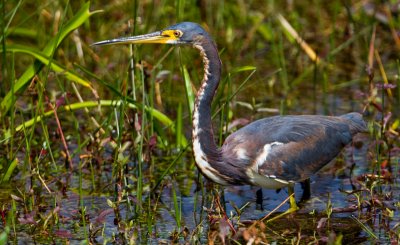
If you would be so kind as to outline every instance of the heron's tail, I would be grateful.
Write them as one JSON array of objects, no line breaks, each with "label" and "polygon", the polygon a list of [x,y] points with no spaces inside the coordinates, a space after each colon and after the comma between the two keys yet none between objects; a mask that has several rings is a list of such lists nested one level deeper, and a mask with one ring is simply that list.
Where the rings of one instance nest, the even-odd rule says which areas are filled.
[{"label": "heron's tail", "polygon": [[352,113],[345,114],[340,116],[341,118],[345,119],[350,122],[350,130],[352,135],[354,135],[361,132],[365,132],[367,131],[367,127],[366,123],[363,119],[362,115],[361,114],[356,112],[352,112]]}]

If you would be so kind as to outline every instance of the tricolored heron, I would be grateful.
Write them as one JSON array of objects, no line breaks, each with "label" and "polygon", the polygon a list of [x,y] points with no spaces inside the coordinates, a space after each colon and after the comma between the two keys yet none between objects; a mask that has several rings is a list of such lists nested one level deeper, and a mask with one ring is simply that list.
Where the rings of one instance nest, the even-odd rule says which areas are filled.
[{"label": "tricolored heron", "polygon": [[[214,139],[211,115],[211,104],[221,77],[221,62],[216,45],[210,35],[199,24],[188,22],[183,22],[153,33],[143,35],[113,39],[94,43],[93,45],[126,44],[155,43],[185,45],[190,45],[200,51],[204,65],[204,75],[201,86],[197,93],[193,114],[193,128],[192,135],[193,151],[196,164],[201,173],[209,179],[221,185],[252,185],[272,189],[278,189],[289,186],[289,194],[293,193],[293,184],[307,179],[336,157],[344,147],[351,142],[354,135],[366,130],[366,126],[360,114],[354,112],[339,116],[303,115],[274,116],[255,121],[243,127],[227,137],[222,147],[218,147]],[[297,207],[293,194],[290,200],[291,207],[287,212],[295,211]]]}]

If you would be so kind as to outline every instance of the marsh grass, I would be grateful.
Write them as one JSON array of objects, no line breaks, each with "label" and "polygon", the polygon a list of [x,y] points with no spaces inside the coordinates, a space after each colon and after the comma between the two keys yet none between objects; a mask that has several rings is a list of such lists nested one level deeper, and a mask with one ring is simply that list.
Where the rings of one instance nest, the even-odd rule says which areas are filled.
[{"label": "marsh grass", "polygon": [[[376,241],[377,237],[385,242],[399,241],[399,194],[398,189],[400,152],[399,129],[400,86],[399,43],[396,34],[400,26],[398,10],[388,3],[370,4],[363,1],[345,4],[340,1],[300,3],[275,2],[173,1],[146,1],[95,3],[44,1],[34,4],[22,1],[1,3],[1,18],[0,131],[0,243],[84,241],[88,243],[183,242],[202,243],[206,241],[240,243],[253,241],[294,243],[321,242]],[[223,76],[212,107],[215,130],[219,144],[233,131],[249,121],[277,114],[340,114],[352,111],[362,111],[368,121],[370,134],[355,141],[354,152],[346,150],[337,160],[338,168],[330,167],[334,180],[348,179],[352,184],[341,184],[342,191],[314,197],[325,207],[313,206],[311,214],[298,213],[292,217],[293,222],[252,222],[265,216],[265,212],[253,208],[254,200],[235,188],[225,191],[226,202],[214,195],[218,187],[205,180],[195,168],[190,145],[191,119],[196,91],[203,76],[202,64],[196,51],[183,47],[178,48],[149,45],[135,46],[89,47],[95,41],[154,31],[180,21],[200,22],[215,38],[224,66]],[[270,211],[284,203],[282,199],[263,206]],[[19,237],[20,231],[28,234],[27,241]],[[230,204],[238,191],[242,195]],[[275,201],[273,192],[267,201]],[[360,233],[346,233],[346,228]],[[345,215],[346,210],[353,210],[351,215]]]}]

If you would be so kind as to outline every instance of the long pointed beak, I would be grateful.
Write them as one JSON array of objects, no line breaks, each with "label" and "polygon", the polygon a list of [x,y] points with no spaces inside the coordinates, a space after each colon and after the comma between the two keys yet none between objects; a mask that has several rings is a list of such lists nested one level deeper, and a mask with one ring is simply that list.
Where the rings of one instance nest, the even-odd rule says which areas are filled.
[{"label": "long pointed beak", "polygon": [[109,45],[118,44],[134,44],[153,43],[159,43],[164,44],[169,43],[171,44],[176,43],[177,39],[173,36],[164,34],[164,36],[162,31],[158,31],[152,33],[141,35],[129,37],[125,37],[107,40],[102,41],[91,44],[91,46]]}]

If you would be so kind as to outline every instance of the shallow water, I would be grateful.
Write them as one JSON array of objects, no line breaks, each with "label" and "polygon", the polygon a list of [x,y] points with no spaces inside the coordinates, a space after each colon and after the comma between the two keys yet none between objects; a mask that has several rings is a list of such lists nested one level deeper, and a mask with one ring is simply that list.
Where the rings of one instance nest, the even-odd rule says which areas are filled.
[{"label": "shallow water", "polygon": [[[145,221],[134,215],[134,198],[131,206],[124,203],[120,204],[118,210],[109,206],[107,199],[114,200],[110,187],[105,187],[104,193],[90,193],[91,181],[84,178],[82,184],[85,193],[81,201],[77,190],[79,179],[75,174],[72,178],[65,177],[63,182],[69,182],[70,188],[63,195],[59,193],[51,195],[42,192],[42,198],[48,199],[40,204],[46,203],[44,214],[49,214],[54,208],[55,201],[60,209],[58,212],[59,224],[49,229],[53,232],[52,241],[59,242],[67,240],[72,244],[78,244],[86,238],[80,217],[80,201],[86,208],[86,225],[91,224],[90,230],[98,230],[91,239],[96,242],[101,243],[112,240],[122,242],[125,231],[123,229],[130,220],[136,224],[126,230],[130,235],[135,234],[136,241],[148,243],[156,243],[170,241],[172,233],[177,231],[172,194],[174,185],[168,185],[164,186],[158,200],[152,230],[152,235],[148,236]],[[272,233],[266,232],[274,240],[280,241],[274,233],[301,227],[302,236],[312,237],[318,222],[321,218],[326,217],[327,204],[330,200],[333,210],[328,227],[317,233],[322,237],[327,235],[325,230],[333,230],[343,235],[343,241],[357,241],[357,243],[370,242],[372,238],[354,220],[351,215],[365,221],[367,225],[379,239],[383,243],[389,242],[389,237],[382,225],[381,215],[379,210],[372,211],[365,208],[360,210],[356,208],[346,212],[342,209],[357,207],[357,201],[356,196],[345,194],[361,187],[357,178],[364,173],[369,171],[366,151],[369,145],[365,141],[361,148],[347,147],[340,158],[345,157],[343,163],[338,164],[334,161],[311,178],[311,198],[300,203],[301,209],[292,217],[282,218],[288,225],[281,227],[274,223],[267,227]],[[237,213],[232,204],[239,208],[245,206],[240,215],[240,222],[247,222],[262,218],[281,203],[288,196],[286,188],[279,191],[263,189],[263,205],[256,204],[256,193],[259,187],[243,186],[224,187],[224,195],[226,212],[236,225],[238,221]],[[212,208],[214,204],[210,201],[213,194],[206,187],[205,192],[196,191],[197,185],[193,182],[188,195],[180,195],[177,189],[182,212],[181,227],[186,227],[191,233],[200,227],[202,231],[197,231],[196,238],[203,242],[207,241],[208,219],[206,209]],[[48,242],[48,236],[35,232],[40,230],[28,225],[17,225],[17,234],[12,240],[18,244],[28,244],[34,242]],[[393,194],[393,198],[389,200],[393,205],[399,202],[400,190],[395,183],[383,183],[377,191],[382,194],[390,190]],[[395,209],[393,218],[386,223],[391,228],[400,221],[398,210]],[[303,190],[300,184],[295,185],[296,198],[299,202]],[[9,193],[13,191],[12,186],[3,186],[0,192]],[[350,169],[351,157],[356,165],[351,173]],[[279,209],[278,213],[286,210],[290,206],[286,204]],[[117,212],[124,225],[117,225]],[[55,188],[55,184],[51,184],[49,188]],[[203,201],[202,192],[206,195]],[[366,138],[362,135],[360,141]],[[364,199],[369,199],[367,194]],[[0,202],[8,202],[6,199]],[[39,226],[44,224],[40,221]]]}]

